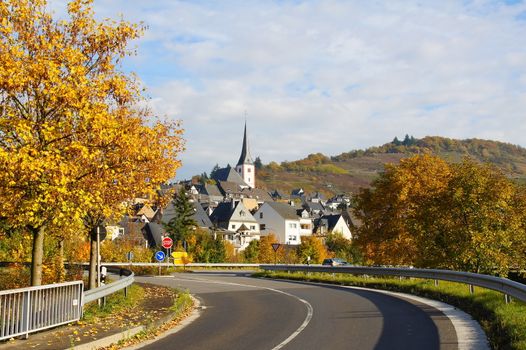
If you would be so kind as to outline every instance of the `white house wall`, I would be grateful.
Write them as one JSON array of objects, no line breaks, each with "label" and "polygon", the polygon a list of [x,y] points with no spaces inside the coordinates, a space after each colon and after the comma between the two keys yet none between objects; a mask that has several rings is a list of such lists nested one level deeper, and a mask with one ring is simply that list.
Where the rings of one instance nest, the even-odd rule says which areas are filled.
[{"label": "white house wall", "polygon": [[[284,219],[273,209],[267,204],[263,204],[254,216],[260,225],[260,231],[262,235],[268,235],[271,233],[275,234],[277,239],[279,243],[285,243],[286,238],[285,223]],[[261,225],[265,225],[265,229],[261,229]]]},{"label": "white house wall", "polygon": [[279,242],[281,243],[293,245],[297,245],[301,244],[300,231],[300,223],[299,219],[297,220],[285,220],[285,238],[284,242]]},{"label": "white house wall", "polygon": [[334,227],[332,232],[339,232],[343,234],[344,238],[351,240],[352,238],[352,234],[348,226],[343,218],[341,216]]}]

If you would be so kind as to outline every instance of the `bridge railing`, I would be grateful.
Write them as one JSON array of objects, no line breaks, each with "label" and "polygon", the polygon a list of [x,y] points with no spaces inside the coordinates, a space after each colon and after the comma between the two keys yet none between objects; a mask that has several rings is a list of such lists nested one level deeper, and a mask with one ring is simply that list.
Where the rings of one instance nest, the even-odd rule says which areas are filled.
[{"label": "bridge railing", "polygon": [[260,269],[272,271],[311,272],[338,273],[343,273],[357,275],[390,276],[412,277],[417,278],[449,281],[467,284],[471,286],[478,286],[500,292],[504,294],[507,302],[509,301],[508,295],[526,303],[526,285],[504,278],[474,273],[435,269],[400,268],[394,267],[376,267],[354,266],[337,266],[305,265],[260,265]]},{"label": "bridge railing", "polygon": [[38,331],[79,320],[82,315],[83,285],[82,281],[71,282],[0,291],[0,340],[8,339],[13,337],[25,335],[27,337],[29,333]]}]

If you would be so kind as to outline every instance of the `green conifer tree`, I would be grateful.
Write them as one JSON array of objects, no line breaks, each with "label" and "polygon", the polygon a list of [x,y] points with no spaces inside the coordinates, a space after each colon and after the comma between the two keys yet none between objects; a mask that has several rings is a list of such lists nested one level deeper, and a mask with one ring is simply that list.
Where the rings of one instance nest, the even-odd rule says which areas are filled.
[{"label": "green conifer tree", "polygon": [[166,224],[164,226],[168,234],[174,241],[174,245],[177,245],[177,243],[186,241],[197,225],[197,224],[193,217],[195,210],[187,195],[184,187],[181,187],[180,191],[175,195],[172,201],[175,209],[176,215]]}]

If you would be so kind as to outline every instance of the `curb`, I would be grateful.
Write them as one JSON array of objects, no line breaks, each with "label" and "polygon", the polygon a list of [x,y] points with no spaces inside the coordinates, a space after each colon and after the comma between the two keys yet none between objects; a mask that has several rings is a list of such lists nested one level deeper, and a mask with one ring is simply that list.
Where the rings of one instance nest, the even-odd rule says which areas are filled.
[{"label": "curb", "polygon": [[200,310],[204,310],[206,307],[201,305],[201,301],[193,296],[190,296],[194,302],[194,308],[189,316],[182,320],[178,325],[173,328],[168,330],[152,339],[147,340],[138,344],[131,345],[123,349],[130,350],[134,350],[139,349],[145,346],[153,343],[161,339],[166,337],[179,331],[190,324],[198,318],[201,314]]}]

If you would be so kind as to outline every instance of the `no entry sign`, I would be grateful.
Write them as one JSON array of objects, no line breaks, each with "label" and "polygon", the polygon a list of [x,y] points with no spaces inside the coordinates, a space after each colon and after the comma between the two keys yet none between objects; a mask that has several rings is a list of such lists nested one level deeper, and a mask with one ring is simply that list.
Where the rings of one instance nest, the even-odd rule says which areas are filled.
[{"label": "no entry sign", "polygon": [[162,240],[162,248],[163,246],[166,250],[167,249],[171,248],[173,244],[173,240],[169,237],[164,237]]}]

